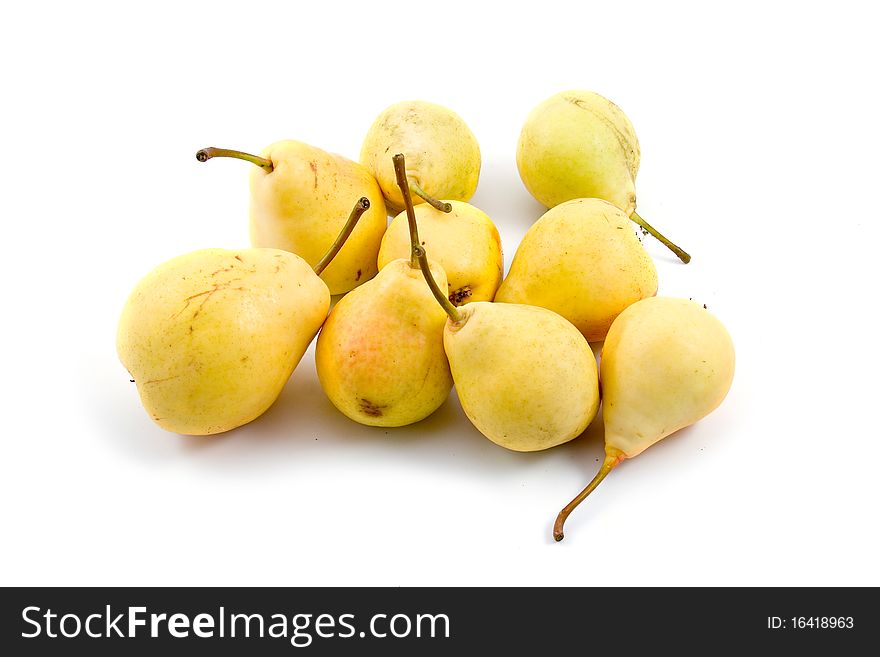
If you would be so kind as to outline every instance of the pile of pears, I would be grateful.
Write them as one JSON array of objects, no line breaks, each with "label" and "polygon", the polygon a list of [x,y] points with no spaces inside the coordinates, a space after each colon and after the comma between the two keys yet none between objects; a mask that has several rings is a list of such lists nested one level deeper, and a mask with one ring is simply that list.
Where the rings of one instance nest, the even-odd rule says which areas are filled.
[{"label": "pile of pears", "polygon": [[[440,105],[423,101],[398,102],[384,110],[368,129],[357,162],[295,140],[276,141],[258,154],[210,146],[197,152],[198,161],[229,157],[250,163],[250,249],[205,249],[182,255],[158,266],[138,283],[124,307],[118,328],[117,350],[151,419],[165,430],[186,435],[214,435],[256,420],[274,403],[316,334],[315,363],[319,383],[333,405],[351,420],[369,426],[398,427],[421,421],[442,406],[454,385],[464,413],[480,433],[499,446],[522,453],[548,449],[579,437],[603,409],[606,457],[593,481],[558,514],[552,534],[561,541],[567,515],[621,462],[709,414],[726,397],[734,374],[734,348],[725,327],[705,307],[690,300],[657,296],[659,276],[636,231],[653,234],[686,264],[691,256],[637,215],[635,185],[641,153],[632,123],[614,103],[593,92],[575,90],[553,95],[529,113],[518,140],[517,167],[526,189],[549,210],[533,224],[518,247],[506,279],[500,235],[491,218],[470,203],[480,176],[481,152],[475,136],[459,115]],[[590,342],[603,342],[598,366]]]}]

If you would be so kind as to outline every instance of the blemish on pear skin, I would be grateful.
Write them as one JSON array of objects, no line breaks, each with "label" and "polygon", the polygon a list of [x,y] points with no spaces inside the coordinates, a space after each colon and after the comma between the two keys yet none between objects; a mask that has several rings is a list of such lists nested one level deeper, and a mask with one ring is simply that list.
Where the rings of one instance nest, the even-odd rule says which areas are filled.
[{"label": "blemish on pear skin", "polygon": [[356,281],[360,280],[361,276],[362,276],[362,270],[360,269],[358,269],[356,275]]},{"label": "blemish on pear skin", "polygon": [[464,286],[449,294],[449,298],[452,304],[456,306],[460,305],[468,298],[472,295],[472,290],[470,286]]},{"label": "blemish on pear skin", "polygon": [[378,405],[371,401],[365,398],[361,398],[359,401],[359,405],[362,412],[371,417],[378,417],[382,416],[382,409],[386,407],[385,405]]},{"label": "blemish on pear skin", "polygon": [[160,383],[175,379],[180,377],[180,375],[175,375],[160,379],[156,379],[145,382],[144,385],[148,385]]},{"label": "blemish on pear skin", "polygon": [[313,161],[309,161],[309,165],[313,173],[314,179],[314,189],[317,189],[318,185],[317,168],[317,162]]},{"label": "blemish on pear skin", "polygon": [[566,97],[565,99],[579,108],[588,112],[603,123],[609,128],[617,140],[622,150],[634,154],[634,149],[630,143],[628,138],[620,130],[609,118],[602,113],[594,110],[584,101],[575,97]]}]

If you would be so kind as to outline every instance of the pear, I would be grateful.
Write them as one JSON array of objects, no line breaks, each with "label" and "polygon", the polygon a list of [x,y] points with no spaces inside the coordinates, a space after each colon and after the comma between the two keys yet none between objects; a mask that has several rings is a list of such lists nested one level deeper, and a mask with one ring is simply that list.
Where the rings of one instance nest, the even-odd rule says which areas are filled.
[{"label": "pear", "polygon": [[255,163],[250,173],[250,227],[251,241],[254,246],[281,249],[297,254],[313,267],[326,251],[340,230],[352,198],[367,197],[371,206],[339,254],[321,275],[332,294],[345,293],[374,276],[377,272],[376,257],[387,223],[384,199],[375,179],[362,165],[348,159],[295,140],[277,141],[264,149],[259,156],[226,149],[206,148],[197,152],[197,159],[203,162],[215,157],[233,157]]},{"label": "pear", "polygon": [[633,127],[629,119],[616,104],[596,93],[582,90],[568,90],[550,97],[533,109],[526,120],[519,137],[516,160],[521,179],[528,190],[539,202],[550,208],[572,199],[594,197],[606,200],[620,208],[625,214],[669,248],[684,262],[689,262],[690,256],[658,232],[636,213],[635,181],[640,163],[640,146]]},{"label": "pear", "polygon": [[[417,205],[414,209],[422,245],[431,252],[432,256],[444,269],[448,278],[448,296],[455,306],[474,301],[492,301],[502,279],[504,262],[499,232],[489,217],[479,209],[465,202],[450,200],[450,213],[444,213],[425,203]],[[410,257],[411,247],[406,212],[402,212],[391,222],[382,240],[378,257],[378,265],[380,269],[397,258],[406,258]]]},{"label": "pear", "polygon": [[626,215],[610,203],[597,198],[571,200],[549,210],[528,230],[515,254],[508,276],[502,283],[494,301],[535,305],[555,311],[573,323],[589,341],[602,341],[616,316],[628,306],[639,300],[657,294],[658,282],[655,266],[633,231]]},{"label": "pear", "polygon": [[138,283],[125,304],[118,326],[117,345],[118,356],[135,381],[143,406],[153,420],[163,429],[181,434],[206,435],[227,431],[254,420],[272,405],[326,317],[331,302],[328,287],[318,276],[340,247],[370,203],[361,197],[336,241],[314,269],[302,258],[284,250],[261,248],[237,250],[205,249],[179,256],[157,267]]},{"label": "pear", "polygon": [[534,306],[484,302],[475,302],[459,308],[457,318],[447,320],[443,336],[444,346],[460,402],[468,418],[481,433],[500,446],[516,451],[535,451],[550,448],[578,437],[592,421],[598,411],[599,395],[596,361],[588,343],[572,324],[554,312]]},{"label": "pear", "polygon": [[401,153],[406,154],[408,180],[413,192],[421,198],[414,202],[426,201],[443,211],[449,211],[449,207],[437,199],[468,201],[476,191],[481,165],[480,150],[476,138],[460,116],[445,107],[425,101],[416,100],[396,103],[382,111],[369,129],[362,146],[360,161],[376,178],[392,214],[396,215],[404,209],[404,200],[398,186],[390,154]]},{"label": "pear", "polygon": [[[376,277],[346,295],[334,306],[319,335],[315,355],[317,373],[324,392],[337,409],[354,421],[371,426],[393,427],[407,425],[429,417],[447,398],[453,384],[443,345],[443,330],[447,315],[436,303],[418,265],[414,270],[409,259],[398,259],[387,264]],[[430,270],[443,285],[446,277],[441,267],[432,261]]]},{"label": "pear", "polygon": [[564,522],[573,509],[624,459],[632,458],[667,436],[700,420],[719,406],[729,391],[733,379],[735,358],[732,340],[721,322],[700,305],[688,300],[666,297],[656,297],[637,302],[622,312],[614,322],[603,345],[600,368],[603,399],[606,457],[595,478],[559,515],[554,526],[554,538],[562,541]]}]

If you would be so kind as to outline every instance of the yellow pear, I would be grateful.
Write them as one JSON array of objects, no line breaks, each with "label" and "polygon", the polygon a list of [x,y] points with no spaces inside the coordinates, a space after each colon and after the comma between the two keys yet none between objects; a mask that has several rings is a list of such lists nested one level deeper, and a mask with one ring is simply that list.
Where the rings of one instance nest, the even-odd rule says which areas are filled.
[{"label": "yellow pear", "polygon": [[549,210],[528,230],[516,253],[507,277],[502,283],[495,297],[496,301],[540,306],[557,312],[576,326],[590,342],[603,340],[615,317],[628,306],[641,299],[655,295],[658,287],[657,273],[653,263],[636,236],[626,215],[618,208],[603,200],[592,198],[571,200]]},{"label": "yellow pear", "polygon": [[417,100],[395,103],[381,112],[368,131],[361,149],[360,161],[376,178],[391,212],[396,215],[404,209],[403,197],[398,186],[391,158],[391,154],[402,153],[407,156],[407,174],[413,192],[421,199],[432,203],[439,209],[445,209],[443,204],[435,199],[467,201],[473,196],[477,187],[481,164],[480,150],[476,138],[460,116],[445,107],[430,102]]},{"label": "yellow pear", "polygon": [[283,250],[260,248],[238,250],[204,249],[178,257],[159,266],[138,283],[124,307],[117,330],[117,350],[121,361],[135,380],[143,405],[152,419],[163,429],[183,434],[202,435],[221,433],[250,422],[271,407],[327,315],[330,303],[330,291],[318,275],[335,254],[369,203],[365,197],[357,203],[339,237],[314,269],[301,257]]},{"label": "yellow pear", "polygon": [[[500,238],[497,228],[488,216],[477,208],[465,202],[452,200],[449,204],[452,210],[447,214],[425,203],[414,206],[421,243],[444,269],[448,278],[448,296],[455,306],[474,301],[492,301],[503,276],[503,256]],[[411,249],[406,213],[402,212],[392,221],[383,237],[378,257],[378,265],[380,269],[397,258],[409,258]]]},{"label": "yellow pear", "polygon": [[[443,346],[443,331],[447,315],[437,304],[418,267],[412,268],[409,258],[389,262],[375,278],[347,294],[334,306],[319,335],[315,355],[317,372],[322,388],[334,406],[351,419],[365,425],[391,427],[407,425],[423,419],[435,411],[447,398],[453,384]],[[446,276],[439,264],[431,263],[432,274],[444,285]]]},{"label": "yellow pear", "polygon": [[526,120],[519,137],[516,160],[521,179],[528,190],[539,202],[550,208],[572,199],[596,197],[606,200],[618,207],[629,217],[653,235],[685,262],[691,260],[689,255],[658,232],[636,213],[635,181],[640,163],[640,146],[631,122],[619,107],[599,94],[583,90],[568,90],[550,97],[533,109]]},{"label": "yellow pear", "polygon": [[622,312],[614,322],[603,345],[600,370],[603,395],[606,458],[595,478],[558,516],[554,529],[556,541],[563,539],[563,524],[573,509],[623,460],[634,457],[663,438],[702,419],[720,405],[730,389],[734,373],[735,356],[732,340],[721,322],[700,305],[688,300],[666,297],[657,297],[637,302]]},{"label": "yellow pear", "polygon": [[483,302],[474,302],[458,309],[458,319],[449,319],[443,334],[444,344],[458,396],[466,415],[481,433],[500,446],[517,451],[535,451],[549,448],[577,438],[595,417],[599,402],[598,378],[595,358],[588,343],[572,324],[554,312],[534,306]]},{"label": "yellow pear", "polygon": [[333,294],[345,293],[374,276],[377,271],[376,257],[387,223],[387,217],[382,193],[376,181],[367,169],[353,161],[298,141],[284,140],[271,144],[257,156],[225,149],[209,148],[200,150],[196,156],[201,162],[216,157],[235,157],[255,164],[250,173],[250,233],[253,246],[282,249],[297,254],[313,267],[327,250],[342,227],[345,215],[353,198],[366,197],[371,206],[339,254],[320,276]]}]

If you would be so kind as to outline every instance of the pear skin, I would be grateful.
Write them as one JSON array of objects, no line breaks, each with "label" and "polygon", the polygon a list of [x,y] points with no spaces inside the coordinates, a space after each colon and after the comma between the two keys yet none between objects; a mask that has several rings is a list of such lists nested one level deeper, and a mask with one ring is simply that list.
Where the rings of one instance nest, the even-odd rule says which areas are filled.
[{"label": "pear skin", "polygon": [[371,208],[365,213],[340,252],[320,275],[333,295],[345,293],[373,277],[377,271],[376,257],[387,223],[384,199],[375,179],[363,166],[345,158],[297,141],[287,140],[273,143],[260,154],[274,165],[271,171],[255,166],[250,169],[250,232],[253,246],[287,250],[300,256],[313,267],[324,254],[337,236],[354,201],[359,197],[367,197]]},{"label": "pear skin", "polygon": [[600,402],[596,361],[588,343],[574,326],[554,312],[533,306],[483,302],[475,302],[459,308],[460,321],[449,320],[443,334],[444,344],[460,402],[468,418],[481,433],[500,446],[517,451],[535,451],[549,448],[577,438],[595,417]]},{"label": "pear skin", "polygon": [[721,322],[699,304],[688,300],[668,297],[656,297],[633,304],[619,315],[608,333],[601,355],[601,376],[604,400],[603,409],[606,437],[606,448],[626,458],[632,458],[663,438],[702,419],[720,405],[730,389],[734,375],[735,355],[731,337]]},{"label": "pear skin", "polygon": [[[425,101],[416,100],[396,103],[382,111],[369,129],[362,146],[360,161],[376,178],[392,214],[399,214],[404,208],[403,196],[398,186],[390,155],[402,152],[406,157],[406,170],[408,178],[419,185],[424,192],[434,198],[468,201],[476,191],[481,167],[480,150],[476,138],[461,117],[445,107]],[[414,194],[414,204],[423,200]]]},{"label": "pear skin", "polygon": [[[448,281],[448,296],[456,306],[473,301],[492,301],[503,277],[503,256],[500,236],[496,227],[489,217],[479,209],[465,202],[450,200],[451,212],[445,214],[425,202],[414,207],[419,229],[420,241],[447,273]],[[411,252],[409,231],[406,214],[402,211],[390,224],[382,240],[378,258],[378,265],[381,270],[390,262],[398,258],[408,258]]]},{"label": "pear skin", "polygon": [[618,207],[628,216],[636,209],[635,181],[640,161],[640,147],[632,124],[619,107],[609,100],[593,92],[581,90],[570,90],[554,95],[533,109],[522,128],[517,147],[517,164],[521,178],[529,192],[542,204],[550,208],[571,199],[595,197],[606,200]]},{"label": "pear skin", "polygon": [[206,249],[179,256],[159,266],[138,283],[124,307],[117,331],[117,351],[122,362],[134,379],[143,404],[150,417],[163,429],[181,434],[206,435],[227,431],[249,422],[270,408],[329,312],[330,291],[301,257],[277,249],[246,249],[242,250]]},{"label": "pear skin", "polygon": [[[413,268],[407,258],[389,262],[375,278],[349,293],[334,306],[318,338],[315,355],[317,372],[322,388],[334,406],[351,419],[365,425],[391,427],[407,425],[428,417],[447,399],[452,386],[452,379],[443,346],[443,333],[447,315],[436,302],[419,268]],[[446,277],[442,267],[432,261],[430,270],[438,282],[445,287]]]},{"label": "pear skin", "polygon": [[495,297],[496,301],[540,306],[554,311],[572,322],[590,342],[603,340],[615,317],[628,306],[641,299],[655,295],[658,288],[657,273],[653,262],[636,236],[628,218],[620,209],[601,199],[576,199],[559,205],[545,213],[526,233],[516,253],[507,277],[502,283]]}]

